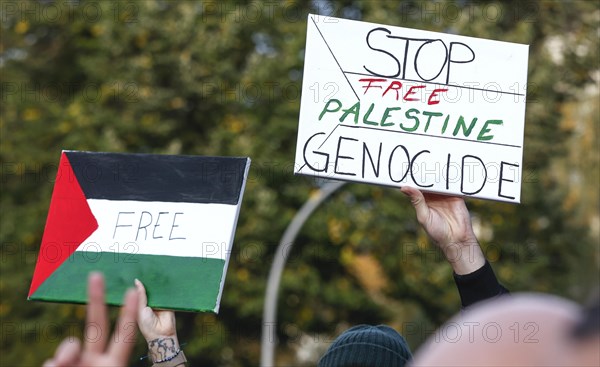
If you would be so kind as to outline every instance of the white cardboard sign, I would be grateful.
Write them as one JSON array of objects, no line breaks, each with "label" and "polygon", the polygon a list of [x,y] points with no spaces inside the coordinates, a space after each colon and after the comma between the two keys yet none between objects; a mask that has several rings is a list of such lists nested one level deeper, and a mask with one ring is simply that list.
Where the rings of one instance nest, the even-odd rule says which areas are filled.
[{"label": "white cardboard sign", "polygon": [[425,191],[520,203],[528,49],[525,45],[320,16],[309,14],[307,25],[307,37],[295,169],[296,174],[398,187],[406,185],[419,188]]}]

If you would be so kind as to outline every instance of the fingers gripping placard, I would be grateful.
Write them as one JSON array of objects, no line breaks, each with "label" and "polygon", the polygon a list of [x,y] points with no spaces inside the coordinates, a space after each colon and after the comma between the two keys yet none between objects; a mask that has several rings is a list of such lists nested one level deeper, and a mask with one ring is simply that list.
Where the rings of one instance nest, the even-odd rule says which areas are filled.
[{"label": "fingers gripping placard", "polygon": [[524,45],[319,16],[308,15],[307,36],[295,173],[390,186],[411,185],[426,191],[512,202],[520,202],[528,47]]}]

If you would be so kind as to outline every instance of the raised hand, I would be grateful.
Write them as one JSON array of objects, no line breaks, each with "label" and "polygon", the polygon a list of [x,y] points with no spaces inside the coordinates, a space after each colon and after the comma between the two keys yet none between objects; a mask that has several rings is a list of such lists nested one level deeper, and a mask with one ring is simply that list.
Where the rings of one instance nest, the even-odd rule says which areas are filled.
[{"label": "raised hand", "polygon": [[112,337],[109,334],[109,326],[105,299],[104,280],[101,273],[91,273],[88,279],[88,301],[86,323],[83,347],[79,339],[72,337],[65,339],[57,349],[53,358],[46,361],[43,367],[95,367],[126,366],[136,340],[136,318],[138,302],[138,294],[135,290],[131,289],[126,292],[123,306]]},{"label": "raised hand", "polygon": [[141,281],[135,279],[135,285],[139,297],[138,306],[138,324],[141,332],[148,344],[149,355],[153,362],[166,360],[180,353],[180,347],[176,332],[176,322],[174,312],[165,310],[154,310],[147,305],[147,296],[145,288]]},{"label": "raised hand", "polygon": [[402,187],[401,191],[409,197],[416,212],[418,221],[436,244],[442,251],[456,273],[460,275],[471,273],[485,265],[485,259],[472,228],[470,216],[463,199],[459,197],[448,196],[433,194],[424,194],[412,187]]}]

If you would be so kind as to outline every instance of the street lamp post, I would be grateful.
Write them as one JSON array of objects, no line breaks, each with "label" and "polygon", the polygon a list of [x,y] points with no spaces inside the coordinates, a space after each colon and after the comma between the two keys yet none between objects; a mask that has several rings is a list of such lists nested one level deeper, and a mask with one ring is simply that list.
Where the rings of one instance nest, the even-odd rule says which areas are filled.
[{"label": "street lamp post", "polygon": [[292,248],[295,239],[302,226],[318,206],[332,194],[345,184],[345,182],[337,181],[333,181],[324,185],[313,195],[309,198],[297,213],[286,229],[281,239],[275,254],[273,263],[271,267],[267,284],[263,314],[261,352],[261,358],[260,363],[261,367],[274,367],[274,362],[275,348],[277,344],[276,332],[277,318],[277,305],[278,291],[282,273]]}]

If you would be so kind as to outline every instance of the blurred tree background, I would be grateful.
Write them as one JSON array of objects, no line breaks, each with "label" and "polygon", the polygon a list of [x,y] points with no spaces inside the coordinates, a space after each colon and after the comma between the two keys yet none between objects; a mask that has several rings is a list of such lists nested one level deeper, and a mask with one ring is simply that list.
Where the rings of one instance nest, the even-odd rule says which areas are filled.
[{"label": "blurred tree background", "polygon": [[[301,205],[318,187],[316,180],[292,175],[302,77],[307,13],[313,13],[527,44],[530,48],[522,201],[520,205],[468,200],[477,232],[486,253],[502,282],[511,290],[549,292],[583,303],[598,284],[600,223],[599,210],[599,57],[600,4],[596,1],[256,1],[1,1],[0,71],[1,75],[1,259],[0,266],[1,366],[40,366],[66,335],[80,335],[86,310],[83,306],[27,302],[26,298],[42,235],[61,149],[144,153],[249,156],[253,159],[219,315],[178,313],[179,338],[192,365],[215,366],[257,366],[259,359],[262,310],[267,276],[280,235]],[[404,333],[414,349],[461,306],[448,265],[419,228],[408,201],[397,190],[349,183],[317,211],[302,230],[285,271],[280,291],[277,365],[312,365],[337,333],[356,323],[387,323]],[[145,344],[139,339],[134,355],[145,355]],[[148,364],[132,357],[131,365]]]}]

